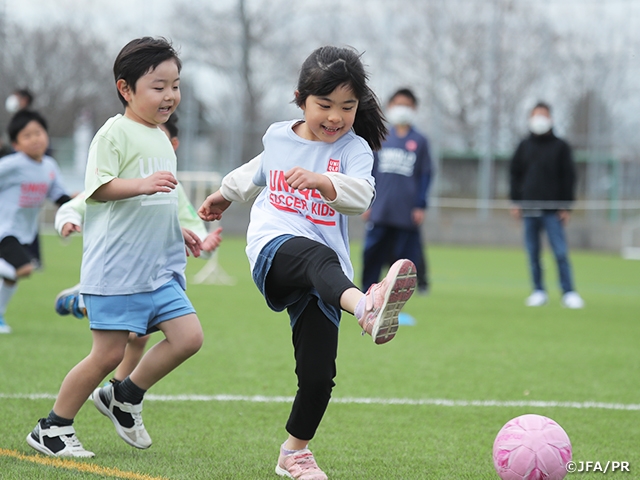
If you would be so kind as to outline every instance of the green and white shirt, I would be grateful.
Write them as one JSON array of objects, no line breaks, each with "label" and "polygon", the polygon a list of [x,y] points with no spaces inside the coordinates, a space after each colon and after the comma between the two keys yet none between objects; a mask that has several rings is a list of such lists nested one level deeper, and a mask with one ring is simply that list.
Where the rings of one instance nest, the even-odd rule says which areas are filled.
[{"label": "green and white shirt", "polygon": [[[178,192],[178,216],[181,227],[186,228],[190,230],[203,240],[207,237],[209,233],[204,223],[199,217],[193,206],[189,200],[181,182],[175,187]],[[86,210],[86,196],[83,191],[60,207],[56,213],[54,221],[54,226],[57,232],[62,236],[62,228],[66,223],[70,223],[83,227]],[[212,252],[202,251],[199,258],[204,259],[211,258]]]},{"label": "green and white shirt", "polygon": [[158,171],[171,171],[175,176],[177,169],[176,156],[166,135],[158,128],[151,128],[133,121],[119,114],[109,119],[97,133],[90,146],[85,180],[86,210],[83,240],[84,244],[81,272],[81,293],[99,295],[121,295],[154,291],[175,277],[186,290],[184,272],[186,261],[185,248],[178,218],[178,193],[176,189],[168,193],[158,193],[151,195],[142,195],[122,200],[102,202],[93,201],[90,197],[98,188],[116,178],[126,179],[145,178]]}]

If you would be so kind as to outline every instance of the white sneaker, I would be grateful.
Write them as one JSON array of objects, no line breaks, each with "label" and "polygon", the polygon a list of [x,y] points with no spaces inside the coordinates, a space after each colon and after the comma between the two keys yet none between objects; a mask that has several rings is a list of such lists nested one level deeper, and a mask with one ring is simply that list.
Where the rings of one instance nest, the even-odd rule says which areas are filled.
[{"label": "white sneaker", "polygon": [[110,419],[113,423],[119,436],[127,443],[132,446],[141,449],[146,449],[150,447],[152,442],[144,426],[141,413],[142,411],[142,402],[138,404],[122,403],[116,400],[113,388],[113,384],[109,383],[108,385],[96,388],[93,393],[92,397],[94,404],[99,411]]},{"label": "white sneaker", "polygon": [[44,419],[40,419],[34,429],[26,438],[27,443],[37,451],[46,455],[58,457],[94,457],[94,453],[84,449],[82,445],[75,435],[75,431],[73,426],[66,426],[62,427],[56,426],[52,426],[48,428],[44,428]]},{"label": "white sneaker", "polygon": [[571,291],[564,294],[561,301],[563,306],[573,309],[580,309],[584,307],[585,303],[578,293],[573,291]]},{"label": "white sneaker", "polygon": [[548,296],[546,292],[541,290],[535,290],[525,301],[525,305],[531,307],[537,307],[545,305],[548,301]]}]

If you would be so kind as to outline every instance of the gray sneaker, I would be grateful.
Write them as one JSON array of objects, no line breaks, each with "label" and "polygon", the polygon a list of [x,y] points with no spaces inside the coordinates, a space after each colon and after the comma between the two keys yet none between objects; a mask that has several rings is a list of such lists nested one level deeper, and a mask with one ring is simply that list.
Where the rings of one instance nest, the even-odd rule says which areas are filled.
[{"label": "gray sneaker", "polygon": [[144,426],[141,414],[142,410],[142,402],[138,404],[122,403],[116,400],[113,389],[113,384],[109,384],[95,389],[92,395],[92,399],[96,407],[101,413],[109,418],[113,423],[119,436],[127,443],[132,446],[141,449],[146,449],[150,447],[152,442]]},{"label": "gray sneaker", "polygon": [[26,438],[27,443],[37,451],[46,455],[58,457],[94,457],[94,452],[86,451],[76,436],[75,431],[73,426],[53,426],[46,428],[44,423],[45,419],[40,419],[34,429]]}]

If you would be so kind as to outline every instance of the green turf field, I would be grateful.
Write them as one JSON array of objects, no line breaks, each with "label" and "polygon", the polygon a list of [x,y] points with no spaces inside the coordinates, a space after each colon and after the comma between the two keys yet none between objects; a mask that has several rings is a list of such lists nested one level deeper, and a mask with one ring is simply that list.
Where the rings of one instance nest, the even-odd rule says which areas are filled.
[{"label": "green turf field", "polygon": [[[351,315],[343,315],[334,399],[311,447],[319,464],[332,479],[496,479],[491,457],[493,439],[506,421],[525,412],[549,416],[561,424],[571,438],[575,461],[629,461],[631,472],[570,474],[567,478],[640,479],[640,262],[622,260],[614,255],[574,251],[572,257],[577,287],[588,307],[574,312],[560,307],[554,263],[546,257],[551,301],[545,308],[525,308],[523,302],[529,291],[524,252],[518,249],[431,247],[429,251],[433,285],[430,296],[414,296],[404,310],[416,319],[416,326],[403,326],[392,343],[376,347],[369,337],[361,337],[357,323]],[[250,278],[242,239],[225,238],[220,253],[220,265],[236,279],[236,286],[189,285],[188,291],[206,331],[204,349],[149,391],[145,405],[144,422],[155,443],[147,452],[133,449],[120,440],[109,421],[88,402],[74,422],[80,439],[97,457],[51,464],[25,444],[25,438],[40,417],[47,415],[64,374],[89,352],[91,339],[86,321],[55,315],[52,302],[58,291],[78,282],[81,248],[80,237],[65,243],[53,236],[44,238],[45,271],[21,283],[5,317],[14,333],[0,336],[0,479],[138,478],[143,479],[276,479],[274,468],[290,405],[296,387],[287,315],[270,312]],[[188,279],[204,265],[203,260],[189,259]],[[353,248],[354,265],[359,272],[359,245]],[[177,401],[175,395],[191,396]]]}]

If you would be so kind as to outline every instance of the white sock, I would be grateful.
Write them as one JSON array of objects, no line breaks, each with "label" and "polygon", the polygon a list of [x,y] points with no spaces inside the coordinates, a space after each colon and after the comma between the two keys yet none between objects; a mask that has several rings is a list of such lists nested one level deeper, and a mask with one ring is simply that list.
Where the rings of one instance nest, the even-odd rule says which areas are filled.
[{"label": "white sock", "polygon": [[285,445],[286,442],[281,445],[281,451],[283,455],[290,455],[305,449],[308,448],[308,445],[302,449],[296,450],[291,450],[285,449],[284,445]]},{"label": "white sock", "polygon": [[4,315],[7,306],[10,300],[15,293],[17,289],[17,283],[12,285],[8,285],[3,280],[0,285],[0,315]]},{"label": "white sock", "polygon": [[16,280],[16,269],[4,259],[0,258],[0,278],[6,278],[10,280]]},{"label": "white sock", "polygon": [[358,320],[361,319],[364,314],[366,303],[366,295],[364,295],[359,301],[356,306],[354,313],[354,315]]}]

